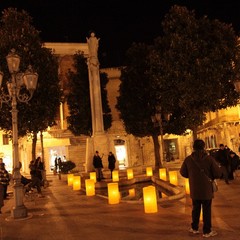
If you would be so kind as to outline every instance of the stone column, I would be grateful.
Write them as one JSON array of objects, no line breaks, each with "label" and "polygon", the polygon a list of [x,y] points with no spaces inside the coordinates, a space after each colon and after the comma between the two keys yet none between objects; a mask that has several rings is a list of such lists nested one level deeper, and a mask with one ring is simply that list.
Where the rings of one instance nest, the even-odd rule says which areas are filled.
[{"label": "stone column", "polygon": [[99,64],[98,57],[98,45],[99,39],[96,38],[94,32],[92,32],[90,37],[87,40],[89,50],[88,65],[89,76],[90,92],[91,107],[92,121],[93,136],[101,134],[105,133],[104,132],[103,116],[102,109],[101,89],[100,84]]}]

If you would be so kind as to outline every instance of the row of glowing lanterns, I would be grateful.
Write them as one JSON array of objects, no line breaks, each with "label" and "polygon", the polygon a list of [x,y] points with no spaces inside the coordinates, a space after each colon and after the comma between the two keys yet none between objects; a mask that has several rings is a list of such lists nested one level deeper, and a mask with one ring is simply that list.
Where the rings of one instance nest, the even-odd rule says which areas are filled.
[{"label": "row of glowing lanterns", "polygon": [[[158,212],[157,201],[156,188],[153,186],[148,186],[143,188],[143,193],[144,209],[145,213],[153,213]],[[119,178],[118,170],[114,170],[112,173],[112,182],[107,184],[108,188],[108,204],[118,204],[120,201],[120,195],[119,188],[118,184]],[[94,196],[95,194],[96,172],[90,172],[90,178],[85,180],[86,196]],[[72,186],[74,190],[81,190],[81,177],[73,174],[68,174],[68,186]],[[174,185],[178,185],[177,171],[169,171],[169,182]],[[159,178],[167,182],[167,172],[166,168],[159,168]],[[127,178],[132,180],[133,176],[133,169],[127,169]],[[153,174],[152,167],[146,167],[146,176],[152,176]],[[186,178],[185,187],[186,193],[189,194],[189,183]],[[129,195],[133,197],[135,196],[135,189],[129,189]]]}]

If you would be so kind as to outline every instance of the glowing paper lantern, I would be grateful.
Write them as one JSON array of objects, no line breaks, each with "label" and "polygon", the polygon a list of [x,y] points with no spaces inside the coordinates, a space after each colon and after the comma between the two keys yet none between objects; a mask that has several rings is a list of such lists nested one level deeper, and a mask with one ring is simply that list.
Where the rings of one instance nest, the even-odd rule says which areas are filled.
[{"label": "glowing paper lantern", "polygon": [[81,188],[81,177],[79,176],[73,176],[73,190],[80,190]]},{"label": "glowing paper lantern", "polygon": [[86,194],[87,196],[91,196],[95,195],[95,184],[93,179],[86,179],[85,182]]},{"label": "glowing paper lantern", "polygon": [[118,204],[120,200],[119,190],[118,183],[108,183],[108,203],[111,204]]},{"label": "glowing paper lantern", "polygon": [[185,178],[185,190],[186,194],[190,194],[189,180],[188,178]]},{"label": "glowing paper lantern", "polygon": [[72,186],[73,184],[73,178],[74,174],[68,174],[67,179],[68,182],[68,186]]},{"label": "glowing paper lantern", "polygon": [[135,197],[135,189],[133,188],[131,189],[129,189],[129,196],[134,197]]},{"label": "glowing paper lantern", "polygon": [[174,185],[178,185],[178,182],[177,171],[169,171],[169,179],[170,183]]},{"label": "glowing paper lantern", "polygon": [[96,172],[90,172],[90,179],[93,179],[95,184],[96,182]]},{"label": "glowing paper lantern", "polygon": [[133,177],[133,169],[127,169],[127,177],[128,179],[132,179]]},{"label": "glowing paper lantern", "polygon": [[159,178],[165,181],[167,180],[166,168],[160,168],[159,171]]},{"label": "glowing paper lantern", "polygon": [[152,176],[153,175],[152,168],[153,167],[148,167],[147,166],[146,171],[147,176]]},{"label": "glowing paper lantern", "polygon": [[119,181],[119,177],[118,170],[114,170],[112,173],[112,181],[114,182],[118,182]]},{"label": "glowing paper lantern", "polygon": [[156,190],[154,186],[147,186],[149,187],[145,187],[144,186],[143,191],[144,207],[145,213],[154,213],[158,212],[157,202],[156,191]]}]

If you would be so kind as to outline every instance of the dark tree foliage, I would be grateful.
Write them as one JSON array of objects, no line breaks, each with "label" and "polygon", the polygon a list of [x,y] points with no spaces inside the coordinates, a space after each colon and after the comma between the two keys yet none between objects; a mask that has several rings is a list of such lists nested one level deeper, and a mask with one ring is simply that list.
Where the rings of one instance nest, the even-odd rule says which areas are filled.
[{"label": "dark tree foliage", "polygon": [[[79,52],[74,55],[74,66],[75,72],[69,71],[68,77],[69,79],[69,92],[67,96],[67,102],[69,110],[70,116],[67,117],[68,129],[75,135],[82,135],[80,134],[91,136],[92,134],[91,106],[90,99],[89,81],[88,72],[87,60],[84,56],[82,52]],[[110,108],[108,104],[106,86],[108,79],[106,74],[100,73],[101,91],[103,112],[104,130],[110,129],[112,120],[111,112]]]},{"label": "dark tree foliage", "polygon": [[[238,50],[238,40],[231,25],[228,25],[217,20],[209,20],[206,16],[198,19],[195,16],[194,11],[189,11],[184,7],[174,6],[166,16],[162,24],[164,35],[156,39],[152,52],[149,57],[150,69],[149,73],[152,77],[153,87],[156,91],[156,97],[160,100],[161,104],[167,110],[173,113],[174,126],[172,126],[173,133],[182,133],[188,128],[193,129],[202,124],[205,119],[205,113],[236,105],[238,96],[232,83],[235,77],[235,73],[233,68],[232,63],[237,61]],[[183,129],[178,128],[183,124]]]},{"label": "dark tree foliage", "polygon": [[154,144],[155,156],[155,163],[156,167],[161,167],[162,165],[160,160],[158,136],[160,131],[159,127],[155,127],[150,117],[155,113],[155,99],[153,98],[153,94],[151,84],[152,84],[148,74],[147,75],[148,68],[147,57],[150,51],[150,47],[144,44],[139,44],[133,43],[131,47],[126,54],[126,67],[122,68],[121,76],[120,78],[121,82],[119,90],[120,94],[118,98],[116,108],[121,112],[120,116],[124,123],[126,132],[129,134],[132,134],[139,137],[152,136]]},{"label": "dark tree foliage", "polygon": [[139,44],[133,43],[131,47],[126,54],[126,67],[122,68],[120,80],[121,80],[120,89],[119,88],[120,95],[119,95],[116,107],[120,112],[120,116],[124,123],[126,132],[129,134],[132,134],[139,137],[150,135],[154,132],[153,124],[151,121],[151,116],[153,113],[154,108],[153,101],[150,96],[151,83],[149,78],[146,72],[148,64],[146,62],[149,51],[150,50],[148,46],[144,44]]},{"label": "dark tree foliage", "polygon": [[[121,113],[121,117],[125,125],[127,133],[142,137],[152,135],[154,143],[156,162],[156,167],[158,164],[159,145],[157,141],[158,129],[154,128],[151,122],[151,116],[155,111],[157,106],[161,107],[161,113],[171,113],[170,121],[164,123],[164,133],[183,134],[188,128],[196,132],[197,126],[201,125],[205,119],[205,114],[210,111],[213,111],[235,105],[238,99],[238,95],[234,90],[233,81],[237,75],[237,69],[240,69],[239,58],[239,46],[237,38],[231,26],[220,22],[217,20],[210,20],[206,17],[197,19],[193,11],[191,12],[184,7],[173,6],[162,23],[163,29],[163,36],[156,38],[152,46],[147,46],[143,44],[133,44],[126,54],[126,65],[122,70],[120,90],[117,106]],[[234,70],[233,64],[236,66]]]},{"label": "dark tree foliage", "polygon": [[[32,19],[25,10],[18,13],[17,9],[10,8],[3,11],[0,28],[0,66],[4,74],[3,86],[6,93],[6,82],[10,77],[8,69],[7,69],[6,56],[13,47],[21,58],[20,71],[24,72],[30,63],[39,76],[37,88],[34,93],[32,99],[27,104],[18,102],[18,126],[19,136],[23,136],[27,134],[36,133],[46,130],[48,126],[52,126],[59,108],[61,91],[60,93],[58,74],[58,65],[57,60],[49,49],[42,47],[42,43],[39,37],[39,32],[31,25]],[[7,131],[11,129],[11,106],[3,103],[1,108],[0,123],[1,128]]]}]

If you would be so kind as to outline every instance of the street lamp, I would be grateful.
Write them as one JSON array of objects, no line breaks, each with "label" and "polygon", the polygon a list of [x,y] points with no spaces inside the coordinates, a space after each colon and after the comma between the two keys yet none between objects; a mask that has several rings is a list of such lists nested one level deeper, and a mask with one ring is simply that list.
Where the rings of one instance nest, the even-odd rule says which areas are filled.
[{"label": "street lamp", "polygon": [[155,109],[156,110],[155,115],[153,115],[152,114],[151,119],[154,124],[154,126],[159,127],[160,133],[161,146],[160,151],[160,156],[162,162],[164,158],[165,147],[163,137],[163,121],[162,117],[164,117],[165,120],[168,121],[170,120],[170,115],[172,114],[164,113],[162,111],[161,106],[156,106]]},{"label": "street lamp", "polygon": [[28,217],[27,210],[23,203],[23,186],[21,183],[20,164],[19,160],[18,139],[18,118],[17,101],[27,103],[31,99],[36,88],[37,83],[38,79],[38,74],[34,72],[30,65],[24,74],[19,71],[20,59],[19,55],[16,54],[13,48],[6,58],[7,62],[9,71],[11,75],[11,79],[7,83],[8,93],[5,93],[2,87],[3,74],[4,73],[0,72],[0,86],[1,90],[0,95],[0,101],[6,103],[11,102],[12,124],[12,136],[13,158],[13,178],[14,200],[14,205],[11,211],[11,217],[14,219],[24,218]]}]

